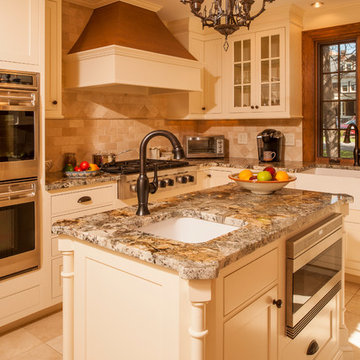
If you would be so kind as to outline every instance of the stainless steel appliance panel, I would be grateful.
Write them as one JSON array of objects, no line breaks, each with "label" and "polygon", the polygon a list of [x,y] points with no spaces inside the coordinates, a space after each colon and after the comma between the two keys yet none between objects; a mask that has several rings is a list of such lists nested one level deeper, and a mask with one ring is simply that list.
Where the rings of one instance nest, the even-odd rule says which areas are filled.
[{"label": "stainless steel appliance panel", "polygon": [[333,215],[315,225],[293,238],[287,241],[287,275],[286,298],[286,317],[287,335],[293,339],[331,299],[341,289],[342,253],[342,216],[338,214]]},{"label": "stainless steel appliance panel", "polygon": [[[38,74],[32,73],[18,75],[15,73],[9,78],[5,78],[2,71],[0,69],[0,181],[24,178],[29,178],[38,176],[39,157],[39,95],[36,86],[38,82]],[[25,80],[21,80],[18,76],[22,76]],[[20,81],[11,82],[18,79]]]},{"label": "stainless steel appliance panel", "polygon": [[37,180],[27,181],[23,181],[0,183],[0,223],[5,225],[0,229],[0,278],[5,278],[26,271],[36,268],[40,266],[39,217],[37,188],[38,184]]}]

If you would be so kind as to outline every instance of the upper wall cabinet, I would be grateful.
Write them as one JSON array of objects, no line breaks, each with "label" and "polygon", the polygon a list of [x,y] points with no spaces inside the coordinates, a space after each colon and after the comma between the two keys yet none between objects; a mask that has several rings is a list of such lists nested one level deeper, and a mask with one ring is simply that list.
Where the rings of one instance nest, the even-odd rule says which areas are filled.
[{"label": "upper wall cabinet", "polygon": [[61,23],[62,1],[60,0],[46,0],[45,5],[45,114],[46,118],[62,118],[62,53],[61,49],[62,39],[61,33],[62,29]]},{"label": "upper wall cabinet", "polygon": [[[0,51],[0,58],[1,66],[10,69],[20,69],[27,70],[30,68],[25,66],[22,68],[15,64],[34,65],[33,70],[39,70],[35,68],[40,62],[40,42],[39,38],[40,32],[40,22],[41,8],[40,0],[1,0],[1,9],[2,17],[0,23],[0,40],[1,44]],[[9,65],[6,64],[8,61]]]},{"label": "upper wall cabinet", "polygon": [[[169,118],[202,119],[277,119],[302,118],[301,71],[301,42],[302,24],[301,15],[296,7],[292,6],[287,7],[268,10],[252,23],[251,30],[241,29],[228,38],[230,47],[227,52],[223,48],[224,39],[212,29],[202,33],[203,47],[203,81],[202,112],[194,113],[190,107],[183,103],[177,103],[177,113],[183,115],[177,117],[173,112],[169,114]],[[188,30],[191,34],[192,29],[190,25]]]},{"label": "upper wall cabinet", "polygon": [[231,41],[229,51],[224,55],[226,58],[225,65],[231,71],[224,71],[225,83],[227,93],[231,90],[231,95],[226,97],[230,100],[228,107],[231,113],[256,113],[283,112],[285,109],[285,48],[285,29],[277,29],[239,37],[234,37]]}]

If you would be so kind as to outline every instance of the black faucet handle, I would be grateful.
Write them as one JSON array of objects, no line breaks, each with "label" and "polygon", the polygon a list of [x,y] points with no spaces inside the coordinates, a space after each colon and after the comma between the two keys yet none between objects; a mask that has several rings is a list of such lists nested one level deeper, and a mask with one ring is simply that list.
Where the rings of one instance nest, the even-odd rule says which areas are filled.
[{"label": "black faucet handle", "polygon": [[158,168],[157,164],[154,164],[154,175],[152,183],[150,183],[150,193],[153,194],[158,190]]}]

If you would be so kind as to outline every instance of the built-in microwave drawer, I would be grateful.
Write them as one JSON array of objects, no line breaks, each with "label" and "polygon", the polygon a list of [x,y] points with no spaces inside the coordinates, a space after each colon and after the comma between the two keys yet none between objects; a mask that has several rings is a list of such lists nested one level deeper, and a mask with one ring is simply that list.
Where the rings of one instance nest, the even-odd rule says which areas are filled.
[{"label": "built-in microwave drawer", "polygon": [[87,189],[82,189],[77,191],[63,192],[52,196],[51,203],[51,209],[52,217],[62,216],[78,213],[85,212],[88,210],[112,205],[117,198],[116,189],[116,184],[108,184],[108,185]]}]

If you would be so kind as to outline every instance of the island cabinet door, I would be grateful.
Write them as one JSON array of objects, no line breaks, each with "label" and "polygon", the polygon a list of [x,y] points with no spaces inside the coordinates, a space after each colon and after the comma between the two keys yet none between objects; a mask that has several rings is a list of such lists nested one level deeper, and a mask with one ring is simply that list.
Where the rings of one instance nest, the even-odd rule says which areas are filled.
[{"label": "island cabinet door", "polygon": [[277,319],[278,309],[273,305],[272,301],[277,298],[277,286],[275,286],[249,305],[225,322],[224,327],[224,360],[273,360],[277,359],[277,348],[278,328]]},{"label": "island cabinet door", "polygon": [[74,270],[75,274],[74,319],[74,360],[179,360],[179,334],[178,330],[179,312],[179,280],[176,274],[139,261],[93,247],[76,243]]}]

